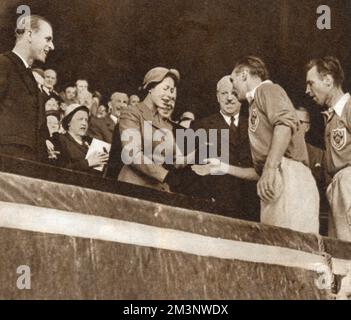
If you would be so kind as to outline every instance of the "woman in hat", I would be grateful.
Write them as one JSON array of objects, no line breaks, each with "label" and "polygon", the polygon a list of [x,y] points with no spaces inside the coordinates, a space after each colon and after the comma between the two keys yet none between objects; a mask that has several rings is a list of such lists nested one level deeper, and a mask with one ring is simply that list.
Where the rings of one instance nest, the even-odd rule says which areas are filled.
[{"label": "woman in hat", "polygon": [[[124,164],[117,180],[165,191],[170,191],[170,185],[176,181],[172,165],[165,165],[165,159],[161,149],[170,151],[171,157],[175,147],[174,137],[172,131],[174,124],[171,119],[175,104],[176,96],[176,88],[180,79],[179,71],[173,69],[169,69],[161,67],[157,67],[149,71],[145,76],[143,86],[146,96],[143,101],[136,106],[128,108],[128,111],[122,112],[119,127],[122,143],[121,159]],[[165,133],[163,137],[161,132]],[[155,138],[158,134],[159,138]]]},{"label": "woman in hat", "polygon": [[85,106],[77,104],[72,104],[67,107],[64,118],[62,120],[62,125],[66,132],[66,133],[60,136],[60,153],[59,162],[61,166],[71,169],[82,171],[88,171],[92,173],[98,173],[98,171],[91,169],[106,164],[108,159],[108,153],[101,152],[92,154],[91,156],[86,159],[86,155],[88,151],[92,139],[87,136],[89,117],[89,109]]}]

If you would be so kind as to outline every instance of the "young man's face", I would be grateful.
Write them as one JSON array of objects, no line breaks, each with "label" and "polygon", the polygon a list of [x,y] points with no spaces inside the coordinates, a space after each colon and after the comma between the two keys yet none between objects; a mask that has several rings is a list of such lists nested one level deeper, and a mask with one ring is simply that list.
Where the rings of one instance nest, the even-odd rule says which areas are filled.
[{"label": "young man's face", "polygon": [[314,67],[310,69],[307,73],[306,78],[306,94],[313,98],[314,101],[318,104],[322,106],[324,106],[328,97],[329,91],[330,93],[331,88],[326,82],[324,77],[323,77],[318,73],[317,68],[315,65]]},{"label": "young man's face", "polygon": [[44,21],[40,21],[40,27],[38,31],[33,31],[35,30],[29,31],[31,35],[30,37],[31,43],[32,59],[39,61],[44,63],[45,62],[50,51],[54,50],[53,39],[53,32],[51,27],[48,23]]}]

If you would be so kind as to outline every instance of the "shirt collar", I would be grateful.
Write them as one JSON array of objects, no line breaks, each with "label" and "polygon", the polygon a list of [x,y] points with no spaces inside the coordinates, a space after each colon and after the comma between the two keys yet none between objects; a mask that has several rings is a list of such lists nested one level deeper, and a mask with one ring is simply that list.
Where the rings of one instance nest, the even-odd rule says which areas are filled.
[{"label": "shirt collar", "polygon": [[[222,111],[221,109],[220,112],[227,124],[230,126],[231,122],[231,118],[232,116],[225,115]],[[238,113],[234,116],[234,123],[237,127],[238,126],[239,120],[239,118],[240,112]]]},{"label": "shirt collar", "polygon": [[118,122],[118,118],[115,116],[111,114],[110,113],[110,117],[114,122],[116,125]]},{"label": "shirt collar", "polygon": [[246,97],[249,103],[251,104],[254,99],[256,91],[260,86],[266,83],[272,83],[272,81],[270,80],[266,80],[262,82],[253,89],[250,91],[246,93]]},{"label": "shirt collar", "polygon": [[14,50],[11,51],[18,56],[20,58],[24,64],[26,68],[30,68],[30,67],[26,60],[18,53]]},{"label": "shirt collar", "polygon": [[349,93],[346,93],[340,98],[333,108],[336,114],[340,117],[341,117],[343,110],[346,104],[350,98],[351,97]]}]

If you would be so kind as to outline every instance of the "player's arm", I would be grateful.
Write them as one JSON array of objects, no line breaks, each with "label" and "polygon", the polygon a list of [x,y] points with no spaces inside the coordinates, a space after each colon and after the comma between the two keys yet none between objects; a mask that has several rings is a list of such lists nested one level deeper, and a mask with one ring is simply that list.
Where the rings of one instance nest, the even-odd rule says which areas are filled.
[{"label": "player's arm", "polygon": [[274,129],[271,147],[269,152],[267,158],[263,171],[262,175],[257,185],[258,194],[262,200],[267,201],[274,199],[276,192],[274,182],[277,174],[279,174],[279,167],[283,157],[288,147],[291,140],[292,135],[291,128],[283,125],[277,125]]}]

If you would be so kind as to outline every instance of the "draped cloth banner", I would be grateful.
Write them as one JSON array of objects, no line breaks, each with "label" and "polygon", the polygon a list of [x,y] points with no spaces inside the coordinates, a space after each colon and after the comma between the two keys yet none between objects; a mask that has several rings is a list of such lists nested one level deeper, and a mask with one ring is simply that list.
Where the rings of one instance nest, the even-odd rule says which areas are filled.
[{"label": "draped cloth banner", "polygon": [[[81,299],[85,298],[130,299],[271,299],[325,299],[328,293],[316,286],[321,265],[325,265],[325,258],[319,254],[318,240],[315,235],[299,233],[292,231],[154,203],[124,196],[4,173],[0,173],[0,235],[1,243],[0,254],[4,257],[0,263],[0,298],[35,298]],[[345,276],[350,266],[351,244],[324,238],[327,252],[332,255],[332,269],[335,275]],[[21,265],[28,265],[33,273],[32,281],[33,289],[29,292],[19,291],[16,287],[16,268]]]}]

